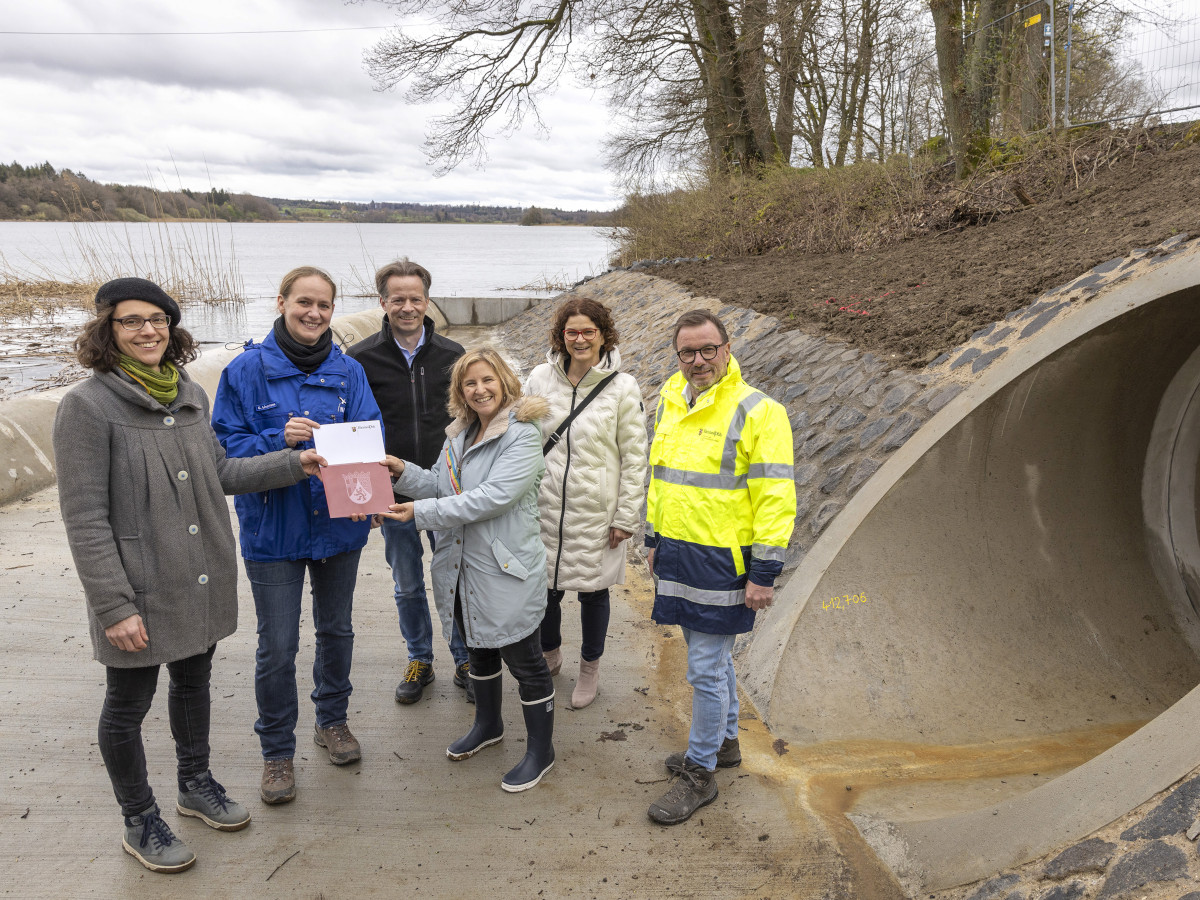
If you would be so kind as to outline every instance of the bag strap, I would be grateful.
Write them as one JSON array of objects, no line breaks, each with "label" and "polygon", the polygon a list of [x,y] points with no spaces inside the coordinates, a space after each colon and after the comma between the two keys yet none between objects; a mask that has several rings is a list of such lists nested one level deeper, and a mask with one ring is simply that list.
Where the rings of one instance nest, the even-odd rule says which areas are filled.
[{"label": "bag strap", "polygon": [[548,454],[560,441],[562,436],[574,420],[603,389],[621,373],[616,371],[602,379],[596,386],[572,411],[547,440],[543,447],[543,455]]}]

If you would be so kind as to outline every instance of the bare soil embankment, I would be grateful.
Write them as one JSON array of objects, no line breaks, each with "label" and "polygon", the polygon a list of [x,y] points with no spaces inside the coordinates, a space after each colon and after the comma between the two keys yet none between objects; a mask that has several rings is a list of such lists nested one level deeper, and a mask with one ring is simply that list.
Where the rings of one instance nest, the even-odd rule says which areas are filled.
[{"label": "bare soil embankment", "polygon": [[1125,154],[1104,164],[1092,178],[1088,164],[1080,174],[1080,186],[1064,195],[992,218],[988,224],[959,224],[860,252],[814,254],[777,251],[761,256],[717,259],[656,266],[645,271],[678,283],[699,296],[711,296],[780,318],[788,327],[836,338],[900,364],[919,366],[966,339],[975,330],[1029,304],[1042,292],[1071,280],[1097,264],[1140,247],[1150,247],[1179,232],[1200,233],[1200,144],[1172,150],[1162,147]]}]

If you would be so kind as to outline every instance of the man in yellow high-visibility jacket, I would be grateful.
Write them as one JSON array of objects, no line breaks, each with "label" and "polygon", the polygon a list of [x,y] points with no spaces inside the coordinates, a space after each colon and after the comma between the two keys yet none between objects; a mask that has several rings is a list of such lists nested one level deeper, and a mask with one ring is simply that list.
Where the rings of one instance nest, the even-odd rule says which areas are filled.
[{"label": "man in yellow high-visibility jacket", "polygon": [[688,647],[688,681],[693,689],[692,723],[687,751],[667,757],[667,767],[678,775],[664,796],[649,807],[650,818],[663,825],[679,824],[717,797],[715,768],[740,765],[737,687],[731,652],[736,635],[752,630],[756,611],[770,606],[795,517],[792,429],[783,407],[743,381],[723,323],[708,311],[696,310],[683,314],[675,325],[674,345],[681,369],[661,389],[650,456],[652,474],[648,497],[646,540],[650,569],[657,578],[653,618],[658,624],[679,624]]}]

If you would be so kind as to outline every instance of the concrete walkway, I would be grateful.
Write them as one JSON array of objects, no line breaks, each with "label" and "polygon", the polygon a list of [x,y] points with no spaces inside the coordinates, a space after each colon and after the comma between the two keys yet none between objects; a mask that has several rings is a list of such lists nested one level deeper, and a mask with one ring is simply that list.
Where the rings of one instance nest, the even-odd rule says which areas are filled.
[{"label": "concrete walkway", "polygon": [[253,823],[243,833],[221,834],[174,812],[174,755],[165,710],[165,674],[145,728],[151,779],[168,822],[200,857],[193,870],[177,876],[154,875],[121,850],[119,816],[96,745],[96,722],[103,695],[103,669],[91,659],[82,594],[65,542],[55,487],[0,509],[0,609],[6,636],[0,670],[0,862],[5,896],[345,897],[349,896],[500,897],[897,897],[898,891],[842,815],[820,816],[809,806],[806,779],[745,708],[742,768],[719,772],[720,798],[686,824],[668,829],[649,822],[645,808],[666,788],[665,755],[685,744],[690,705],[678,630],[656,627],[648,620],[649,592],[645,577],[631,565],[628,585],[615,589],[613,616],[598,702],[583,711],[570,709],[579,635],[573,604],[564,619],[566,664],[558,680],[557,765],[538,788],[521,795],[505,794],[498,780],[525,750],[514,684],[506,675],[507,737],[503,743],[462,764],[448,761],[443,748],[467,728],[473,713],[454,684],[448,654],[438,641],[437,679],[415,707],[398,706],[391,696],[405,661],[378,531],[364,552],[355,603],[356,648],[350,721],[365,750],[362,763],[335,768],[311,742],[311,621],[302,629],[296,803],[268,809],[256,796],[261,764],[253,723],[254,616],[243,574],[241,629],[218,647],[213,676],[213,768],[218,779],[252,811]]}]

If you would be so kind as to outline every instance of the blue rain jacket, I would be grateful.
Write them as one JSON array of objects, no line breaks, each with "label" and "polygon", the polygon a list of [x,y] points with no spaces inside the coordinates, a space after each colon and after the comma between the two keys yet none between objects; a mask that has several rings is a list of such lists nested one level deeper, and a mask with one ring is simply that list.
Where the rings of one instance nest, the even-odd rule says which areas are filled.
[{"label": "blue rain jacket", "polygon": [[[272,333],[261,343],[247,342],[243,353],[232,361],[222,373],[213,407],[213,427],[229,457],[251,457],[287,447],[282,432],[289,417],[302,416],[322,424],[382,419],[362,366],[334,346],[321,366],[309,376],[302,372],[282,353]],[[244,558],[258,561],[323,559],[363,547],[367,541],[371,523],[329,517],[323,485],[318,477],[310,477],[290,487],[239,495],[234,501],[240,524],[240,548]],[[296,445],[300,450],[311,447],[310,441]]]}]

